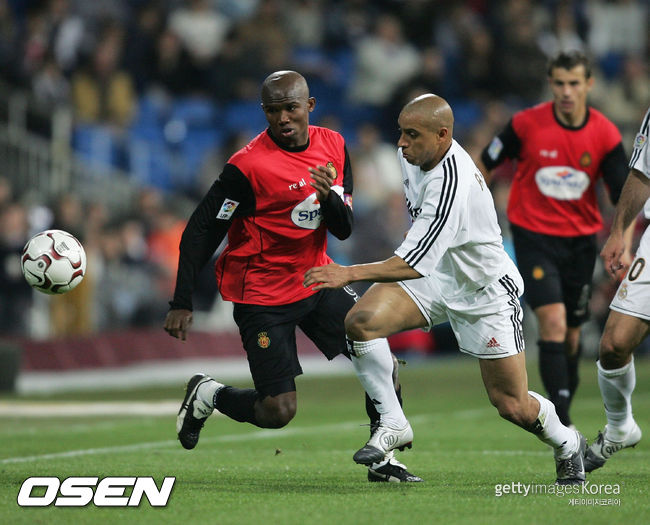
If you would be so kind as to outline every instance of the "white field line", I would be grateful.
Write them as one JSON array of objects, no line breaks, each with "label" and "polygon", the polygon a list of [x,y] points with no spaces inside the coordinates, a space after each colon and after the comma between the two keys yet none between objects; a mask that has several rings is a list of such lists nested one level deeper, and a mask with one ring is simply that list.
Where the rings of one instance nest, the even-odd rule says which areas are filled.
[{"label": "white field line", "polygon": [[[111,454],[170,447],[179,445],[177,440],[166,440],[162,441],[139,443],[127,445],[75,450],[46,454],[0,459],[0,465],[9,464],[35,462],[44,460],[76,457],[90,455]],[[286,436],[314,434],[322,432],[348,430],[359,427],[359,422],[347,422],[343,423],[313,427],[296,427],[284,429],[266,429],[250,433],[225,435],[209,438],[202,438],[200,442],[205,443],[252,441]]]},{"label": "white field line", "polygon": [[[251,441],[278,438],[289,436],[317,434],[328,432],[349,431],[362,426],[358,421],[349,422],[305,427],[294,426],[282,429],[264,429],[253,432],[202,438],[201,443],[210,443]],[[177,440],[162,440],[164,441],[148,442],[96,448],[73,450],[53,453],[15,457],[0,459],[0,465],[10,464],[29,463],[52,459],[68,458],[92,455],[113,454],[179,446]],[[445,453],[513,456],[547,456],[550,452],[547,448],[538,450],[499,450],[449,451]],[[446,422],[450,419],[470,419],[483,417],[494,410],[489,407],[479,409],[471,409],[457,412],[444,416]],[[420,424],[433,421],[442,416],[433,414],[429,415],[422,414],[409,417],[411,424]],[[634,454],[648,455],[647,451],[636,450]],[[175,408],[173,414],[177,413]]]},{"label": "white field line", "polygon": [[[295,426],[282,429],[265,429],[254,432],[202,438],[201,443],[213,443],[238,441],[252,441],[287,436],[317,434],[325,432],[336,432],[344,430],[352,430],[362,426],[359,421],[306,427]],[[177,440],[165,440],[163,441],[149,442],[97,448],[72,450],[54,453],[15,457],[0,459],[0,465],[35,462],[51,459],[57,459],[90,455],[110,454],[179,446]],[[432,415],[410,416],[409,421],[415,424],[423,423],[436,418]],[[483,410],[471,410],[465,411],[476,415],[480,412],[484,412],[489,409]],[[456,414],[463,415],[462,411]]]},{"label": "white field line", "polygon": [[117,415],[134,416],[161,416],[177,414],[180,404],[180,400],[164,400],[151,402],[135,402],[131,401],[115,402],[32,402],[17,401],[7,402],[0,402],[0,416],[26,418],[79,417]]}]

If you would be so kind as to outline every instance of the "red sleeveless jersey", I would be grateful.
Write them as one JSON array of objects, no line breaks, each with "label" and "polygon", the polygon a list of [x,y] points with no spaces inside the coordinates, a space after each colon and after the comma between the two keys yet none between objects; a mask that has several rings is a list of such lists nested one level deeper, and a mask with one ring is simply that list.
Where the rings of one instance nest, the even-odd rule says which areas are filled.
[{"label": "red sleeveless jersey", "polygon": [[521,144],[507,209],[508,218],[513,224],[539,233],[564,237],[594,234],[602,228],[602,219],[598,208],[595,183],[602,175],[600,168],[602,159],[621,142],[621,135],[616,126],[597,110],[590,107],[586,123],[580,128],[563,127],[554,116],[552,101],[519,112],[512,117],[512,127]]},{"label": "red sleeveless jersey", "polygon": [[332,261],[326,253],[327,241],[327,229],[321,218],[321,212],[315,189],[309,184],[311,180],[308,168],[322,165],[330,167],[337,174],[332,188],[342,199],[345,158],[344,138],[338,133],[318,126],[309,126],[309,144],[304,150],[290,151],[277,146],[264,130],[245,147],[233,155],[228,162],[238,168],[249,181],[255,197],[255,212],[250,216],[235,218],[228,232],[228,244],[217,261],[216,268],[217,280],[223,300],[241,303],[265,305],[289,304],[316,293],[302,285],[305,272],[312,267],[328,264]]}]

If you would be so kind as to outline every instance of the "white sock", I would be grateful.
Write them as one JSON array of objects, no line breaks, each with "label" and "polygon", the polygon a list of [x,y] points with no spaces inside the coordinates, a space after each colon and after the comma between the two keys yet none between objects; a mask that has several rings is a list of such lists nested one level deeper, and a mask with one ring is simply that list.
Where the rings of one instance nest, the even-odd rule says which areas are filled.
[{"label": "white sock", "polygon": [[202,402],[209,407],[214,409],[214,395],[218,389],[222,388],[223,385],[215,381],[206,381],[199,386],[197,390],[197,398]]},{"label": "white sock", "polygon": [[356,373],[362,385],[369,396],[374,403],[382,424],[389,427],[400,429],[404,428],[408,422],[403,412],[395,391],[392,377],[393,369],[393,362],[388,341],[384,338],[361,342],[352,340],[353,349],[355,354],[351,358]]},{"label": "white sock", "polygon": [[540,440],[554,448],[557,457],[562,458],[568,457],[577,451],[579,445],[577,432],[570,429],[561,423],[556,413],[554,403],[535,392],[529,390],[528,394],[539,401],[540,409],[537,420],[541,426],[541,432],[536,434]]},{"label": "white sock", "polygon": [[618,369],[607,370],[602,367],[599,360],[597,364],[598,372],[598,382],[605,407],[605,411],[607,419],[607,438],[615,441],[620,441],[627,437],[634,425],[634,420],[632,414],[631,396],[636,384],[636,379],[634,363],[634,358],[628,364]]}]

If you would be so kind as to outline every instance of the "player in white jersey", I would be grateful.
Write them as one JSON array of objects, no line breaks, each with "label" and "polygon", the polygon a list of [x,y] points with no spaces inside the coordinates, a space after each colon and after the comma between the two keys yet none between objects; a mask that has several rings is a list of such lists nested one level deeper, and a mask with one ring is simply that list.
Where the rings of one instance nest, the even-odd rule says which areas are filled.
[{"label": "player in white jersey", "polygon": [[[355,360],[371,352],[384,352],[388,357],[388,350],[369,344],[376,338],[415,328],[430,329],[433,325],[449,320],[463,352],[479,357],[482,377],[490,400],[501,416],[529,431],[554,448],[558,484],[582,483],[585,479],[583,461],[586,444],[584,436],[561,423],[551,402],[528,388],[521,323],[522,315],[518,297],[524,292],[521,276],[504,250],[493,201],[482,175],[469,156],[453,138],[453,113],[447,102],[438,96],[429,94],[414,99],[403,108],[398,121],[401,130],[398,146],[401,159],[407,205],[414,221],[404,241],[395,251],[395,255],[385,261],[349,266],[334,264],[310,269],[305,276],[304,285],[319,288],[338,288],[356,281],[376,282],[349,312],[346,318],[346,331]],[[384,399],[390,397],[389,386],[380,384],[370,374],[359,378],[381,415],[381,423],[365,446],[354,455],[355,462],[367,464],[390,449],[409,444],[413,434],[399,405],[384,406]]]},{"label": "player in white jersey", "polygon": [[[585,457],[585,470],[589,472],[602,466],[613,453],[628,447],[634,447],[641,439],[642,433],[632,414],[631,397],[636,381],[633,352],[650,332],[650,266],[650,235],[650,226],[644,232],[634,260],[631,264],[610,305],[610,311],[599,346],[598,381],[605,408],[607,423],[587,451]],[[601,252],[605,267],[612,277],[623,267],[621,256],[625,247],[623,232],[633,221],[645,205],[645,216],[650,219],[650,120],[650,107],[646,113],[639,132],[636,136],[629,166],[630,170],[618,203],[610,234]]]}]

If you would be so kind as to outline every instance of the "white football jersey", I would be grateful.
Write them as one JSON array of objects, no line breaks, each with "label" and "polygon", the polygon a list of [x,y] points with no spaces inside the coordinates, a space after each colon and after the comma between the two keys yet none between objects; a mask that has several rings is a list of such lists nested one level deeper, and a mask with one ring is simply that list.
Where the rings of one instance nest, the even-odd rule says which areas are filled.
[{"label": "white football jersey", "polygon": [[[629,167],[637,170],[644,174],[646,177],[650,178],[650,147],[648,143],[650,139],[650,107],[646,113],[642,122],[640,129],[635,138],[633,149],[629,164]],[[650,219],[650,199],[645,203],[644,210],[645,217]]]},{"label": "white football jersey", "polygon": [[401,164],[406,201],[413,223],[403,243],[395,250],[396,254],[422,275],[431,277],[437,282],[446,301],[468,295],[496,281],[506,274],[521,280],[518,270],[504,249],[493,199],[482,175],[467,152],[454,139],[450,148],[442,160],[432,170],[424,172],[420,167],[410,164],[404,159],[400,147],[398,155]]}]

